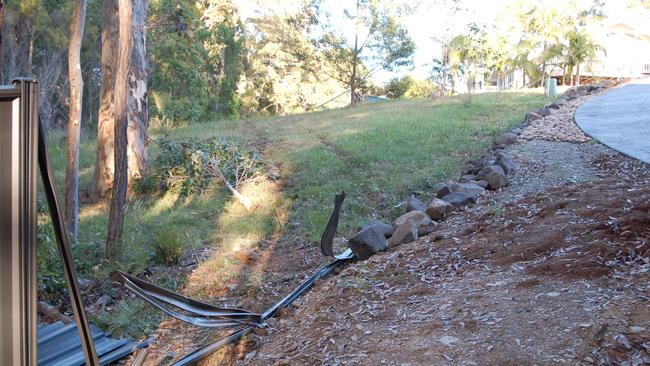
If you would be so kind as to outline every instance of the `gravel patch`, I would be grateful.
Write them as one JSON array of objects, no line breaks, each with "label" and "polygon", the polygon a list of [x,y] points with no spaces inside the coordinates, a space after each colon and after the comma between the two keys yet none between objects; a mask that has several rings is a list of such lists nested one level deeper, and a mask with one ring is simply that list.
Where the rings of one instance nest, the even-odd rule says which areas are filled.
[{"label": "gravel patch", "polygon": [[511,177],[508,188],[500,191],[495,194],[494,198],[499,200],[508,202],[519,199],[530,194],[535,194],[555,186],[592,181],[599,176],[598,169],[591,164],[596,158],[607,156],[614,156],[616,152],[600,144],[594,143],[579,144],[567,142],[558,142],[543,140],[532,140],[509,146],[505,151],[519,165],[516,173]]}]

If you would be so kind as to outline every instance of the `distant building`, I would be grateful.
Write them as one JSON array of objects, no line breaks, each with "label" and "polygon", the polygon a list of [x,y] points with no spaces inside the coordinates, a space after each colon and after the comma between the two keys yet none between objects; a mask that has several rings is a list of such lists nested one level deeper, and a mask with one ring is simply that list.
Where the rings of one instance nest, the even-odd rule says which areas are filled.
[{"label": "distant building", "polygon": [[606,48],[606,55],[601,56],[601,61],[584,70],[584,76],[616,78],[635,78],[650,75],[650,10],[638,7],[636,8],[625,8],[619,9],[612,13],[599,24],[592,25],[589,29],[595,42]]},{"label": "distant building", "polygon": [[[635,78],[650,76],[650,10],[639,7],[634,8],[619,8],[608,14],[602,22],[593,24],[587,28],[594,42],[600,45],[605,49],[605,54],[599,54],[599,61],[589,65],[582,65],[581,70],[582,83],[586,82],[591,78]],[[551,69],[551,75],[558,78],[562,76],[562,68],[556,67]],[[549,63],[553,66],[553,60]]]},{"label": "distant building", "polygon": [[[594,78],[598,79],[605,78],[635,78],[650,76],[650,10],[639,7],[633,8],[621,7],[614,10],[601,22],[593,24],[587,28],[594,41],[605,49],[605,54],[601,53],[598,61],[590,65],[581,65],[581,82],[585,83]],[[522,70],[513,68],[504,74],[501,83],[501,89],[522,89],[529,80],[524,75]],[[562,80],[564,70],[561,66],[561,60],[556,59],[546,62],[546,70],[552,77]],[[497,85],[499,79],[497,73],[492,73],[489,78],[490,84]],[[541,51],[535,60],[536,63],[541,64]],[[570,75],[566,76],[566,82],[570,81]]]},{"label": "distant building", "polygon": [[390,99],[384,96],[366,95],[364,96],[363,97],[363,102],[368,103],[376,103],[390,100]]}]

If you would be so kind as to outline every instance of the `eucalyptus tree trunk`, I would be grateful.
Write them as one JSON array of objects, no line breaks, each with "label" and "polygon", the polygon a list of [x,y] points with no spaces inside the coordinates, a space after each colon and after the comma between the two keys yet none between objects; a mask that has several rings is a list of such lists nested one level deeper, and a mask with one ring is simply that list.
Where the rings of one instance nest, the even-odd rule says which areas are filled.
[{"label": "eucalyptus tree trunk", "polygon": [[[128,147],[127,153],[128,176],[129,182],[133,179],[141,178],[147,167],[148,129],[147,71],[146,58],[146,31],[145,24],[148,4],[148,0],[133,0],[132,18],[133,41],[130,70],[127,83],[128,93],[127,109],[128,127],[127,131]],[[114,174],[114,99],[116,59],[118,55],[118,0],[104,0],[102,13],[104,22],[102,30],[102,73],[100,107],[98,116],[97,153],[93,183],[93,192],[95,197],[103,198],[113,186]]]},{"label": "eucalyptus tree trunk", "polygon": [[102,42],[101,57],[101,80],[100,101],[98,115],[98,122],[96,160],[93,182],[93,196],[105,198],[106,192],[112,188],[114,173],[114,107],[115,75],[116,61],[118,54],[118,0],[103,0],[102,7],[102,27],[101,38]]},{"label": "eucalyptus tree trunk", "polygon": [[73,242],[77,240],[78,228],[78,192],[79,158],[80,128],[82,113],[83,83],[80,60],[81,45],[83,37],[87,4],[87,0],[76,0],[76,2],[70,25],[70,38],[68,54],[68,67],[70,91],[69,119],[67,128],[68,132],[67,140],[68,144],[66,176],[66,218]]},{"label": "eucalyptus tree trunk", "polygon": [[127,150],[127,138],[128,116],[127,112],[128,94],[128,77],[132,48],[132,0],[119,0],[118,4],[119,24],[119,47],[116,72],[114,97],[115,109],[114,136],[114,153],[115,169],[112,196],[110,208],[106,249],[107,256],[111,260],[116,259],[122,237],[127,185],[128,181]]},{"label": "eucalyptus tree trunk", "polygon": [[146,58],[146,30],[145,26],[148,0],[133,0],[133,46],[128,84],[128,173],[129,181],[141,178],[147,167],[148,129],[147,71]]},{"label": "eucalyptus tree trunk", "polygon": [[358,99],[356,94],[357,84],[357,68],[359,61],[359,55],[360,51],[358,48],[359,18],[360,1],[357,0],[356,5],[355,30],[355,37],[353,55],[352,64],[352,68],[350,82],[351,104],[352,107],[358,103]]},{"label": "eucalyptus tree trunk", "polygon": [[[2,34],[4,22],[4,0],[0,0],[0,63],[1,65],[4,61],[3,43]],[[0,66],[0,84],[4,83],[4,72],[3,74],[4,67]]]}]

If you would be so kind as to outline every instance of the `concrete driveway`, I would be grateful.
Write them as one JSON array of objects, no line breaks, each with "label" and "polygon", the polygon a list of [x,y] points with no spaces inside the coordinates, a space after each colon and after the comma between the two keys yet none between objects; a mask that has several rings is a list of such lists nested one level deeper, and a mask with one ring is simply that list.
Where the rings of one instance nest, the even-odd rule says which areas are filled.
[{"label": "concrete driveway", "polygon": [[635,81],[592,98],[576,110],[575,119],[578,125],[584,132],[602,143],[631,157],[650,163],[650,78],[646,78]]}]

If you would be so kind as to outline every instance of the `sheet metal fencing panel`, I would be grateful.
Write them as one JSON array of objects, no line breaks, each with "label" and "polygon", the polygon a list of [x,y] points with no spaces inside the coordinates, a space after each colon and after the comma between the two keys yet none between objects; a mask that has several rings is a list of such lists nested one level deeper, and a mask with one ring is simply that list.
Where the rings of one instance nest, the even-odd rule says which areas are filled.
[{"label": "sheet metal fencing panel", "polygon": [[39,167],[62,261],[81,347],[87,364],[91,366],[99,364],[93,342],[93,338],[82,303],[75,274],[65,222],[59,209],[53,178],[46,147],[44,131],[38,119],[38,90],[37,83],[28,79],[16,79],[12,86],[0,86],[0,365],[35,365],[39,362],[37,354],[37,310],[36,229],[36,196],[37,162]]},{"label": "sheet metal fencing panel", "polygon": [[36,221],[36,198],[37,126],[37,88],[35,83],[21,80],[10,86],[0,86],[0,365],[36,365],[37,316],[36,309],[36,249],[35,245]]}]

